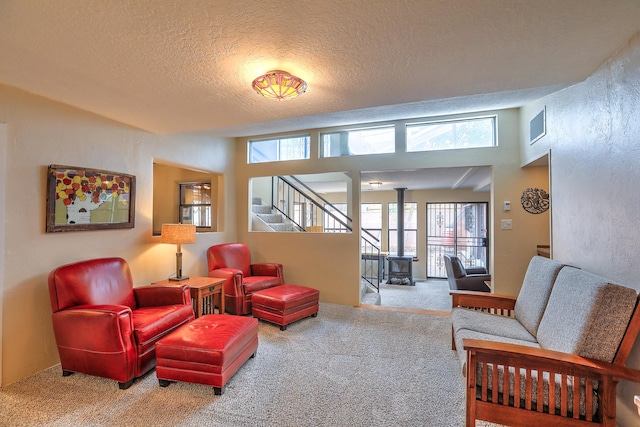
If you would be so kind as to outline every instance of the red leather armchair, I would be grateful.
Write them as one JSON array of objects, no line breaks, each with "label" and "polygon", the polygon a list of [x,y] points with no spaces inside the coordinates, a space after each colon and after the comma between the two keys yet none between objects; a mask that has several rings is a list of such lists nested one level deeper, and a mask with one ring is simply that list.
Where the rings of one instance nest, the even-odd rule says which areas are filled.
[{"label": "red leather armchair", "polygon": [[134,380],[155,367],[155,344],[161,338],[194,318],[188,286],[176,287],[149,286],[134,288],[128,263],[120,258],[104,258],[78,262],[58,267],[49,274],[48,283],[51,302],[53,327],[64,377],[76,372],[118,380],[121,389],[127,389]]},{"label": "red leather armchair", "polygon": [[282,264],[268,263],[251,264],[249,248],[244,244],[236,243],[214,245],[207,250],[207,254],[209,277],[226,278],[224,285],[225,311],[238,315],[250,314],[252,310],[251,299],[251,293],[261,290],[284,284]]}]

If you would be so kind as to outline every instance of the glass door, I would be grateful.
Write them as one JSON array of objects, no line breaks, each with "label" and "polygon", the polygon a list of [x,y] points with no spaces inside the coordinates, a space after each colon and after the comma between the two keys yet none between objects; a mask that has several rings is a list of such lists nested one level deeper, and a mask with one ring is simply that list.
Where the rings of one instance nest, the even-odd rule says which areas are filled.
[{"label": "glass door", "polygon": [[427,203],[427,235],[426,239],[427,243],[427,277],[438,278],[446,278],[446,272],[442,255],[447,254],[459,256],[465,268],[483,266],[488,267],[488,247],[487,240],[488,218],[488,202],[456,202],[454,203]]}]

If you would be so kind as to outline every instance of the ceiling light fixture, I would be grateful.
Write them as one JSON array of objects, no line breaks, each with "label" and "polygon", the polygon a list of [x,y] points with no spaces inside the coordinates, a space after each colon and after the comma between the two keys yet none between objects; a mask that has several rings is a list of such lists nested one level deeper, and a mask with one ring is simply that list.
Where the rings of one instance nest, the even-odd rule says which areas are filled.
[{"label": "ceiling light fixture", "polygon": [[381,188],[382,184],[382,182],[371,182],[369,183],[370,187],[374,190],[377,190]]},{"label": "ceiling light fixture", "polygon": [[285,71],[277,70],[276,69],[254,79],[252,85],[253,89],[259,94],[269,99],[282,100],[291,99],[297,97],[305,92],[307,88],[307,83],[303,80]]}]

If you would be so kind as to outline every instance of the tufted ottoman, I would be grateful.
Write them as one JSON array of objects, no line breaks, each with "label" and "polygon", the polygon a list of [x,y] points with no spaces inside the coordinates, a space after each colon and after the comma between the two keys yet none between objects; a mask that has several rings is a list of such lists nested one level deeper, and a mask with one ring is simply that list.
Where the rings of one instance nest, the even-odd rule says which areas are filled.
[{"label": "tufted ottoman", "polygon": [[221,395],[225,385],[228,381],[243,365],[250,358],[255,356],[258,345],[258,323],[257,319],[239,316],[216,314],[209,314],[201,317],[181,327],[156,343],[156,373],[160,386],[165,387],[175,381],[179,381],[213,386],[215,395]]},{"label": "tufted ottoman", "polygon": [[280,325],[281,330],[286,330],[288,324],[309,316],[316,317],[319,307],[319,291],[315,289],[297,285],[288,284],[277,286],[252,293],[252,313],[254,317]]}]

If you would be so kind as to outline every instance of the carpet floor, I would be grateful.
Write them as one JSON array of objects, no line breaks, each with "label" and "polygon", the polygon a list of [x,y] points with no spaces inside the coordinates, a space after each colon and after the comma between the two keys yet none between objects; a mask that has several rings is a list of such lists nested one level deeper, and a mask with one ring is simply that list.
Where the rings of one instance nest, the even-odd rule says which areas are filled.
[{"label": "carpet floor", "polygon": [[439,311],[451,311],[451,297],[449,294],[449,286],[447,280],[426,280],[422,281],[416,281],[415,286],[393,285],[389,285],[382,283],[380,286],[380,305],[392,307],[410,308]]},{"label": "carpet floor", "polygon": [[229,382],[222,396],[215,396],[211,387],[177,382],[166,388],[160,388],[153,371],[137,381],[128,390],[120,390],[114,381],[78,374],[63,378],[57,366],[0,389],[0,426],[354,426],[464,426],[464,384],[455,352],[450,349],[450,317],[391,311],[382,311],[321,303],[318,316],[293,323],[285,332],[271,324],[260,322],[258,354],[249,360]]}]

